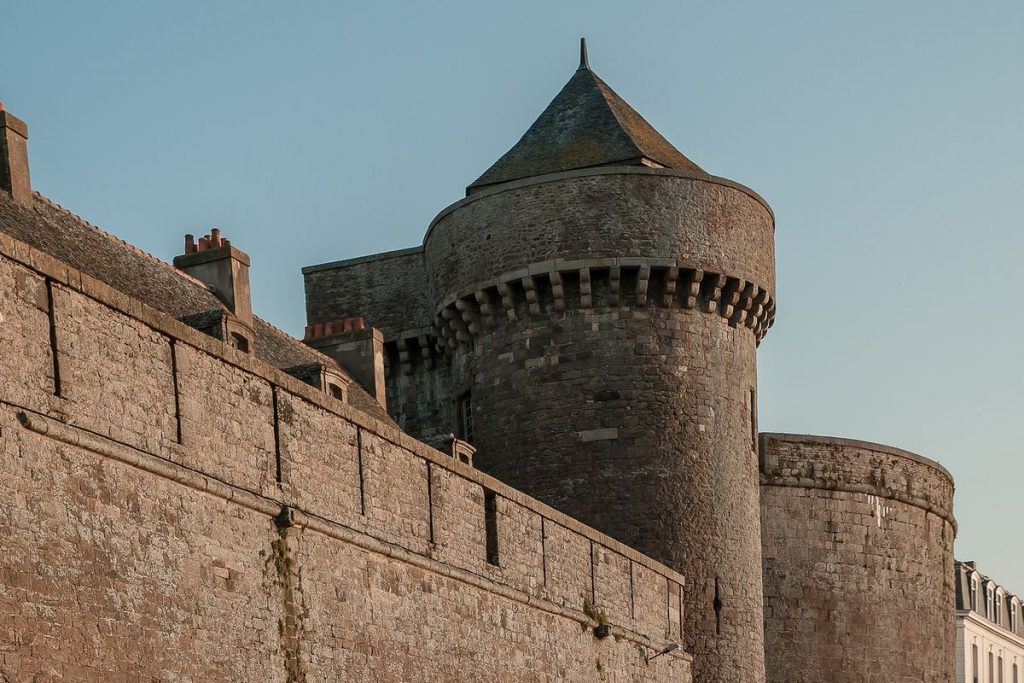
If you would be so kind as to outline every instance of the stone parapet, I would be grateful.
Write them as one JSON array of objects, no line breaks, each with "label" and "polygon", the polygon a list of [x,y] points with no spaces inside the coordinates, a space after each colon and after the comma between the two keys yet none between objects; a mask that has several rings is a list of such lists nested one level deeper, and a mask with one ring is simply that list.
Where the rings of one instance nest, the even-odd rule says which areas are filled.
[{"label": "stone parapet", "polygon": [[955,533],[957,526],[953,513],[953,476],[937,462],[898,448],[862,441],[830,437],[773,433],[760,434],[760,477],[762,486],[783,486],[862,493],[915,506],[949,521]]}]

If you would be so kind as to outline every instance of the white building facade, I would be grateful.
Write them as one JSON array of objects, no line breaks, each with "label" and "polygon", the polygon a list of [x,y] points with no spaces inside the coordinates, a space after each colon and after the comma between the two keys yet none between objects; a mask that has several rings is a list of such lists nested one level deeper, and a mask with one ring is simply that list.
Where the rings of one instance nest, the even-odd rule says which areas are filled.
[{"label": "white building facade", "polygon": [[957,683],[1024,683],[1024,629],[1021,598],[1007,591],[990,578],[979,572],[973,562],[956,562],[956,603]]}]

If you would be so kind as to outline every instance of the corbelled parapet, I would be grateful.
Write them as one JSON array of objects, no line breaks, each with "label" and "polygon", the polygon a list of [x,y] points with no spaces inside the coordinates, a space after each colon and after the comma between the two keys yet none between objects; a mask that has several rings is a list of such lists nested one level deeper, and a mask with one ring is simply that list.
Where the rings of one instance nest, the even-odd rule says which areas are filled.
[{"label": "corbelled parapet", "polygon": [[387,403],[384,366],[384,341],[382,331],[372,327],[367,327],[362,317],[354,317],[309,325],[305,329],[304,341],[306,344],[332,358],[352,375],[383,408],[387,409]]},{"label": "corbelled parapet", "polygon": [[[718,315],[726,319],[731,327],[743,326],[753,331],[758,344],[775,321],[775,303],[769,291],[755,283],[709,271],[690,263],[671,259],[626,257],[597,259],[556,260],[530,265],[525,268],[500,275],[492,282],[481,282],[443,306],[436,316],[434,329],[440,349],[448,351],[457,344],[467,344],[486,329],[493,329],[502,315],[514,322],[517,318],[517,302],[524,303],[529,315],[542,315],[542,307],[554,310],[632,307],[642,308],[675,307]],[[594,289],[604,293],[595,304]]]},{"label": "corbelled parapet", "polygon": [[32,189],[29,168],[27,141],[29,136],[27,124],[7,111],[0,101],[0,189],[10,193],[17,203],[27,206],[32,204]]}]

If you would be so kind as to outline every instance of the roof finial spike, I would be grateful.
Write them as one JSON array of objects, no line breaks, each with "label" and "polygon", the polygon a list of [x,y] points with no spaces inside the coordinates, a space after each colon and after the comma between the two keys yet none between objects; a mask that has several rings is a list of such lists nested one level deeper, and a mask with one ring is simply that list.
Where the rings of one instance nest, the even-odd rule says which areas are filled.
[{"label": "roof finial spike", "polygon": [[590,70],[590,67],[588,57],[586,41],[585,37],[581,37],[580,42],[580,64],[577,70]]}]

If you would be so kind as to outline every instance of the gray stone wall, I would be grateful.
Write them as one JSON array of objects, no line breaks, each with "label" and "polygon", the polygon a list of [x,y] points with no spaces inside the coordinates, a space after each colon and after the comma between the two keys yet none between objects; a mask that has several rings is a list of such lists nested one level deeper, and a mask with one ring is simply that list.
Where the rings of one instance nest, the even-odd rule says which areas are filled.
[{"label": "gray stone wall", "polygon": [[454,430],[447,360],[439,354],[432,325],[433,313],[423,260],[422,247],[303,268],[306,296],[307,322],[311,324],[362,316],[367,325],[380,329],[384,335],[387,411],[406,432],[431,445]]},{"label": "gray stone wall", "polygon": [[956,529],[952,515],[953,481],[941,466],[913,454],[876,444],[822,437],[768,434],[761,435],[761,482],[766,644],[768,680],[773,683],[815,683],[822,681],[870,683],[953,682],[955,652],[953,545]]},{"label": "gray stone wall", "polygon": [[381,329],[387,341],[396,339],[400,332],[430,326],[432,317],[429,301],[422,249],[413,248],[303,268],[308,323],[313,324],[354,317],[363,317],[367,325]]},{"label": "gray stone wall", "polygon": [[[690,657],[678,652],[647,664],[642,653],[679,638],[680,575],[612,539],[256,360],[0,234],[0,331],[11,344],[0,349],[0,525],[5,530],[0,565],[0,677],[10,681],[209,680],[405,680],[689,680]],[[495,494],[497,556],[488,562],[485,490]],[[608,623],[613,637],[597,639],[593,628]],[[48,279],[56,291],[52,316],[45,292]]]},{"label": "gray stone wall", "polygon": [[756,391],[756,344],[772,321],[774,273],[772,214],[759,200],[737,187],[670,174],[624,172],[617,169],[565,176],[477,194],[441,213],[425,240],[426,264],[440,312],[436,326],[449,353],[454,397],[469,389],[473,408],[477,467],[677,569],[687,577],[684,616],[685,647],[693,653],[695,681],[764,680],[760,524],[752,402]]}]

